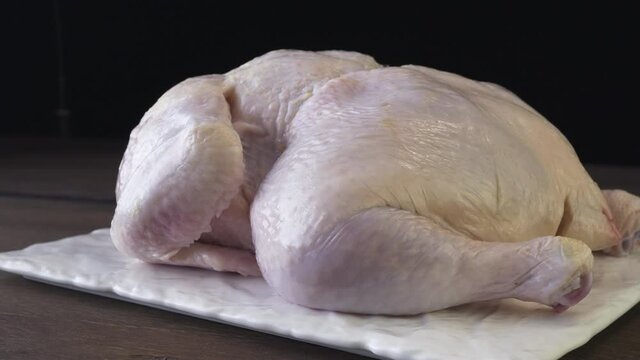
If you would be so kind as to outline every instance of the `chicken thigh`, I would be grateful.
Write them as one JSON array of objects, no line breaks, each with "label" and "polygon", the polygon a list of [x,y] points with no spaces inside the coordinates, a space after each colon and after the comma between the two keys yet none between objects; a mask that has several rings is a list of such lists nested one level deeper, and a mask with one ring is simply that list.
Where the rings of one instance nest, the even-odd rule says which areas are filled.
[{"label": "chicken thigh", "polygon": [[163,95],[134,130],[120,168],[116,192],[118,203],[110,231],[115,245],[122,253],[149,262],[191,266],[263,276],[272,288],[285,299],[307,307],[368,314],[412,314],[441,309],[468,302],[511,297],[541,303],[561,312],[586,297],[591,285],[592,250],[602,250],[618,256],[630,252],[640,236],[640,198],[620,190],[602,192],[585,171],[570,144],[557,129],[515,95],[499,86],[419,66],[383,67],[366,55],[342,51],[310,52],[273,51],[223,75],[204,76],[185,80]]}]

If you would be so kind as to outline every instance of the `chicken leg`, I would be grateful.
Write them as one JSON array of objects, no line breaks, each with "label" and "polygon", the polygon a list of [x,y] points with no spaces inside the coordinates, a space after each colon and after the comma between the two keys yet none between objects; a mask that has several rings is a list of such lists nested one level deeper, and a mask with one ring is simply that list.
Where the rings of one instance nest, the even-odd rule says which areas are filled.
[{"label": "chicken leg", "polygon": [[546,236],[524,242],[504,243],[477,241],[441,227],[429,219],[403,210],[382,207],[365,210],[308,239],[307,246],[283,247],[264,237],[257,237],[259,261],[268,282],[284,298],[307,307],[368,314],[413,314],[437,310],[467,302],[511,297],[546,304],[558,311],[563,311],[586,296],[591,286],[591,270],[593,259],[590,249],[580,241],[564,237]]}]

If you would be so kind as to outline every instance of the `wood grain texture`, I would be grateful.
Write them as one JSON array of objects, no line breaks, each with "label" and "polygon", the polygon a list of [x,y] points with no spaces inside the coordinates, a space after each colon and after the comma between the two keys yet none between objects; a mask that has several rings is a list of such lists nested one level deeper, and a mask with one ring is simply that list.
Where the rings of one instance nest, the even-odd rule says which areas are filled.
[{"label": "wood grain texture", "polygon": [[88,200],[111,202],[115,201],[114,190],[117,171],[125,146],[124,144],[93,140],[65,142],[48,139],[0,139],[0,195],[23,195],[41,196],[59,199]]},{"label": "wood grain texture", "polygon": [[[363,359],[360,356],[235,327],[29,281],[17,276],[0,272],[0,359],[130,359],[134,360],[225,359]],[[0,199],[0,251],[19,249],[34,243],[48,241],[109,226],[114,207],[111,196],[122,148],[118,145],[81,142],[66,144],[28,142],[20,146],[0,143]],[[585,345],[563,357],[570,360],[640,359],[640,306],[636,306]],[[630,169],[595,166],[590,168],[595,179],[604,187],[620,187],[640,193],[640,169]]]}]

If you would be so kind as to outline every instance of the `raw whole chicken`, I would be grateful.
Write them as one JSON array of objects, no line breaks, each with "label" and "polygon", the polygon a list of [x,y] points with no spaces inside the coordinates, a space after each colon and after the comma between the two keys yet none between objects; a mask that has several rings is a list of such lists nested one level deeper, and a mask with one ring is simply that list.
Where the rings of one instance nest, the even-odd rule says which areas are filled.
[{"label": "raw whole chicken", "polygon": [[133,132],[120,168],[116,191],[117,205],[111,228],[112,239],[120,252],[147,262],[191,266],[262,277],[284,299],[311,308],[370,314],[416,314],[481,300],[512,298],[546,304],[561,312],[585,297],[591,288],[592,251],[601,250],[617,256],[630,252],[640,237],[640,199],[622,190],[601,191],[582,166],[570,144],[556,128],[514,94],[499,86],[420,66],[382,67],[371,57],[353,52],[333,51],[313,52],[282,50],[263,55],[223,75],[209,75],[188,79],[167,91],[145,115]]}]

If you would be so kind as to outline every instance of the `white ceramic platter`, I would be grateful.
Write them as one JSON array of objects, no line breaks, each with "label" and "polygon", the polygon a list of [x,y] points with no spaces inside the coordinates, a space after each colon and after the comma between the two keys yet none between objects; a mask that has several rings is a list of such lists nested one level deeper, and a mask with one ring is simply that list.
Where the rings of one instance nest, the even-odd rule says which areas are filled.
[{"label": "white ceramic platter", "polygon": [[0,253],[0,269],[44,282],[220,322],[383,359],[554,359],[583,344],[640,301],[640,254],[619,258],[598,256],[595,261],[594,284],[591,294],[583,301],[563,314],[555,314],[543,306],[511,300],[478,303],[418,316],[402,317],[362,316],[312,310],[290,304],[278,297],[262,279],[196,269],[146,264],[122,257],[111,244],[107,228],[87,234],[31,246],[22,250]]}]

